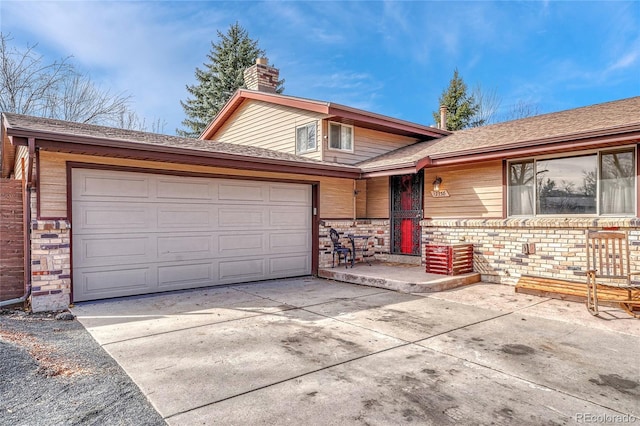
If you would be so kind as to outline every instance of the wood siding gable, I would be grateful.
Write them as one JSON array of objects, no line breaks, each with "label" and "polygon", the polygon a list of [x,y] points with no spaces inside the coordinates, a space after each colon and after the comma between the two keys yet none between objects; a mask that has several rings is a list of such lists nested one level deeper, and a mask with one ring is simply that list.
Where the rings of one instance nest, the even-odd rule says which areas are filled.
[{"label": "wood siding gable", "polygon": [[243,145],[248,145],[292,154],[296,154],[296,127],[314,122],[317,123],[317,150],[299,155],[318,160],[322,160],[321,141],[322,120],[326,115],[257,100],[246,100],[232,115],[222,127],[213,135],[212,140]]},{"label": "wood siding gable", "polygon": [[317,151],[298,154],[305,157],[325,161],[351,165],[389,152],[417,142],[416,138],[354,126],[354,152],[348,152],[328,148],[328,123],[333,119],[324,114],[258,100],[247,99],[212,136],[211,140],[229,143],[254,146],[292,154],[296,154],[296,127],[315,122],[317,126]]}]

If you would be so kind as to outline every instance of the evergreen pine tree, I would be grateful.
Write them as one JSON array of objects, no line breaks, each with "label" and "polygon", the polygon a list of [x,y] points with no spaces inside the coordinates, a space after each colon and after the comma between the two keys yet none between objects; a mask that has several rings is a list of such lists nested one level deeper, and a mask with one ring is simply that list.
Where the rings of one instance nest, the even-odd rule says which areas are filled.
[{"label": "evergreen pine tree", "polygon": [[[443,105],[447,107],[447,120],[446,118],[447,129],[452,131],[459,130],[469,127],[475,127],[483,125],[485,120],[474,116],[479,112],[480,107],[473,95],[467,92],[467,86],[459,74],[456,67],[448,88],[443,91],[439,99],[439,106]],[[439,110],[432,114],[438,126],[440,126],[440,113]]]},{"label": "evergreen pine tree", "polygon": [[[204,64],[204,69],[196,68],[195,75],[197,80],[197,84],[185,86],[191,98],[180,102],[187,117],[182,123],[185,129],[177,129],[176,133],[180,136],[191,137],[198,137],[237,89],[245,87],[243,74],[245,69],[255,64],[257,58],[264,57],[265,52],[258,47],[258,41],[250,39],[247,32],[236,21],[225,34],[217,30],[218,43],[211,42],[212,48],[207,57],[209,62]],[[278,85],[277,93],[281,93],[283,89],[281,80]]]}]

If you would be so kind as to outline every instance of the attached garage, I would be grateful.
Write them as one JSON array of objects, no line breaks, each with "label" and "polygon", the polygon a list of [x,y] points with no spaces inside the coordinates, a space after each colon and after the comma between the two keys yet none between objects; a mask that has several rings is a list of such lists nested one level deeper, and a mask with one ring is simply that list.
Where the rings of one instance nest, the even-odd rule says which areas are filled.
[{"label": "attached garage", "polygon": [[312,273],[312,185],[296,183],[182,176],[87,168],[72,168],[71,182],[73,302],[251,281],[307,275]]},{"label": "attached garage", "polygon": [[354,188],[362,172],[356,167],[258,147],[156,134],[34,117],[2,113],[0,152],[15,155],[8,169],[3,163],[0,172],[24,179],[31,202],[27,205],[25,224],[31,230],[25,256],[30,260],[26,273],[31,279],[28,288],[31,308],[34,312],[65,309],[70,303],[194,288],[317,274],[320,260],[328,255],[320,234],[326,218],[355,217]]}]

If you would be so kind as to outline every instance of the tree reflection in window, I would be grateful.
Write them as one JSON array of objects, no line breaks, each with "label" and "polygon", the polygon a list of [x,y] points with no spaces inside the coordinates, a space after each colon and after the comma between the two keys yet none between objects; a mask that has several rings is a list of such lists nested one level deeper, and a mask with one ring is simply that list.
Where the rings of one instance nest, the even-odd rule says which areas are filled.
[{"label": "tree reflection in window", "polygon": [[631,215],[635,214],[636,198],[635,180],[636,176],[635,149],[624,150],[604,152],[563,158],[537,159],[509,163],[508,172],[508,212],[509,216],[526,215],[557,215],[561,214],[578,215]]},{"label": "tree reflection in window", "polygon": [[595,188],[591,188],[585,178],[590,173],[597,174],[597,154],[593,155],[545,160],[537,161],[537,169],[545,169],[537,174],[538,203],[537,210],[539,214],[597,214],[597,208]]}]

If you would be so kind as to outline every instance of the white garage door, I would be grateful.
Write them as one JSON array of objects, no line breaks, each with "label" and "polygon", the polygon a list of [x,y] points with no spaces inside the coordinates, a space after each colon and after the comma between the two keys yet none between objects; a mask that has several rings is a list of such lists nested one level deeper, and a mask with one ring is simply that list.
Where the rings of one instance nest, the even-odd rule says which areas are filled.
[{"label": "white garage door", "polygon": [[240,180],[182,177],[141,173],[84,169],[72,169],[73,299],[79,301],[267,279],[306,275],[311,274],[311,189],[309,185]]}]

